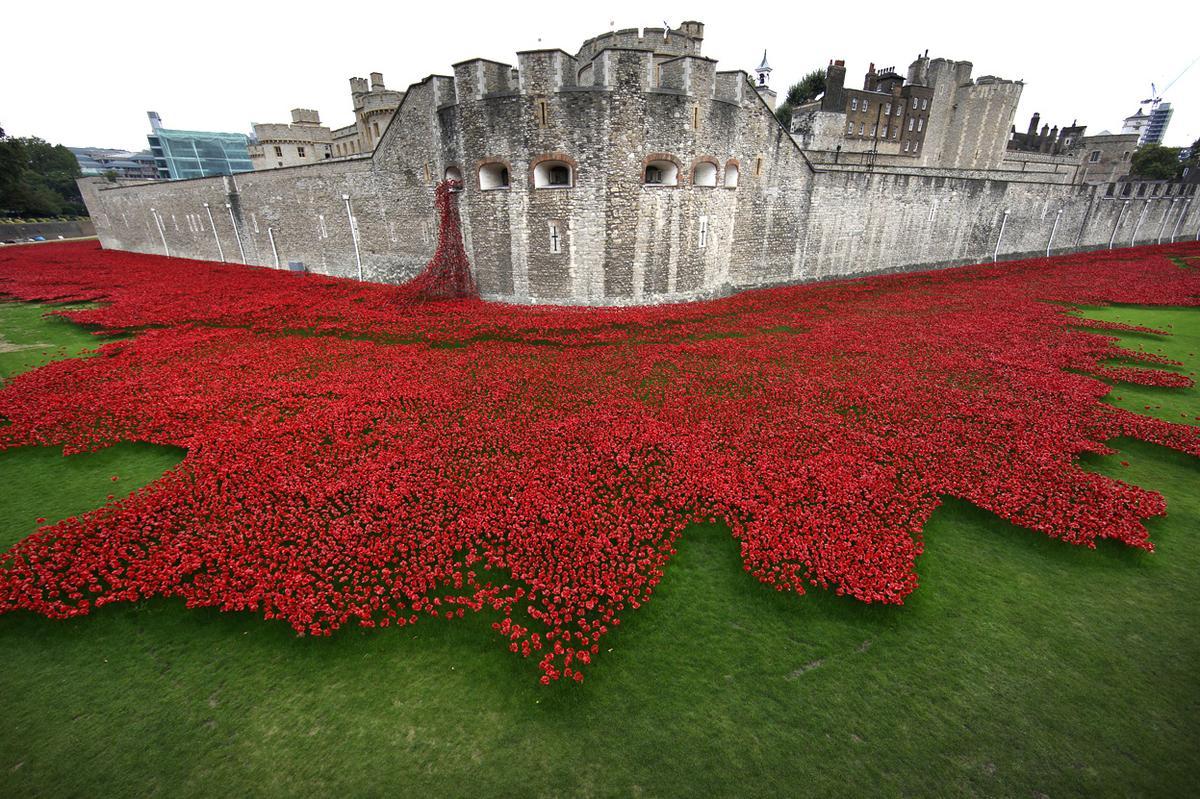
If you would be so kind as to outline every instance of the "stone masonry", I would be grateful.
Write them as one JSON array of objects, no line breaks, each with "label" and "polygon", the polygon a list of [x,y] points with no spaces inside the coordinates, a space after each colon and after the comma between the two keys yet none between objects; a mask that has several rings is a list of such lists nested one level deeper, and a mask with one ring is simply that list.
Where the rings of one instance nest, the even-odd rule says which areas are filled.
[{"label": "stone masonry", "polygon": [[[716,62],[700,55],[704,26],[690,21],[675,29],[618,30],[587,41],[575,56],[558,49],[518,52],[516,66],[479,59],[454,64],[453,75],[432,75],[410,87],[371,155],[220,177],[143,184],[84,178],[79,182],[102,244],[108,248],[282,268],[296,260],[318,273],[396,283],[413,276],[432,257],[437,237],[433,189],[447,177],[463,180],[460,203],[465,248],[484,298],[506,302],[605,305],[647,304],[701,299],[753,287],[879,271],[910,269],[1196,237],[1200,211],[1187,188],[1141,197],[1001,170],[924,170],[919,167],[815,166],[776,119],[743,71],[717,71]],[[1001,164],[1006,144],[970,132],[954,134],[930,125],[938,146]],[[1008,91],[1006,86],[979,80],[971,93]]]}]

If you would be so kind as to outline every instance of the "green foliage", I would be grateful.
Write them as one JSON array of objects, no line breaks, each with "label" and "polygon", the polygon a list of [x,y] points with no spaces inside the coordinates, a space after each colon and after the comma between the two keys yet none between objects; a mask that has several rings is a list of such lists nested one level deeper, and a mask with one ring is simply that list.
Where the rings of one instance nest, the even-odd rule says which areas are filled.
[{"label": "green foliage", "polygon": [[37,137],[23,138],[0,138],[0,214],[7,216],[55,216],[86,213],[75,179],[82,176],[76,157],[63,145],[52,145]]},{"label": "green foliage", "polygon": [[786,93],[784,102],[777,107],[776,116],[780,123],[790,129],[790,120],[794,109],[812,100],[825,91],[825,71],[820,69],[815,69],[806,74],[801,80],[791,85]]},{"label": "green foliage", "polygon": [[1182,172],[1182,165],[1179,159],[1180,148],[1165,147],[1157,144],[1150,144],[1136,150],[1132,157],[1131,172],[1132,177],[1150,180],[1170,180],[1178,178]]},{"label": "green foliage", "polygon": [[1188,157],[1181,161],[1181,167],[1190,167],[1194,169],[1200,167],[1200,138],[1197,138],[1188,149]]}]

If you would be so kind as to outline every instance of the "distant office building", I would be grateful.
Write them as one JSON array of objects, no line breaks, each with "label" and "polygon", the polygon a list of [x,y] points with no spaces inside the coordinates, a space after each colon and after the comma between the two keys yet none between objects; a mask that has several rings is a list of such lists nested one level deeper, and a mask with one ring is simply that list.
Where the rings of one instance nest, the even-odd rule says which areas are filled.
[{"label": "distant office building", "polygon": [[153,130],[148,136],[151,151],[155,159],[159,178],[176,180],[251,171],[253,167],[248,150],[249,137],[244,134],[216,132],[173,130],[163,128],[159,115],[151,110],[148,114]]},{"label": "distant office building", "polygon": [[1149,120],[1141,140],[1141,144],[1161,144],[1173,112],[1170,102],[1163,102],[1154,107],[1149,116]]},{"label": "distant office building", "polygon": [[136,153],[124,150],[105,148],[92,148],[68,147],[75,156],[84,176],[95,176],[112,174],[119,178],[126,179],[154,180],[158,177],[156,160],[149,150]]}]

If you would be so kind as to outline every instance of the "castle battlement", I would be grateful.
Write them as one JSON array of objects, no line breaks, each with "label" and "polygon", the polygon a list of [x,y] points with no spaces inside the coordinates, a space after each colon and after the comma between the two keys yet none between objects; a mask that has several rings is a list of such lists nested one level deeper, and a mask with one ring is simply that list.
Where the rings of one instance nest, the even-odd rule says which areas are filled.
[{"label": "castle battlement", "polygon": [[[743,70],[718,70],[718,62],[700,54],[704,26],[689,22],[676,29],[622,29],[587,40],[575,56],[559,48],[516,52],[515,64],[474,58],[453,65],[452,75],[430,75],[399,93],[384,89],[382,75],[352,79],[357,124],[332,132],[336,157],[326,162],[151,186],[80,185],[105,247],[278,267],[297,260],[319,273],[386,282],[404,281],[425,266],[438,244],[434,191],[446,179],[462,182],[457,197],[464,248],[483,297],[504,302],[627,305],[695,300],[745,288],[883,270],[908,269],[1109,245],[1122,239],[1143,244],[1147,230],[1166,240],[1195,230],[1200,211],[1190,193],[1149,191],[1131,196],[1067,182],[1056,172],[1063,164],[1005,163],[1005,147],[1021,82],[971,77],[971,62],[918,57],[906,83],[894,72],[870,73],[885,90],[846,88],[844,63],[830,61],[825,99],[804,113],[829,118],[842,141],[889,137],[902,154],[849,162],[837,151],[817,169],[770,109],[769,67],[764,56],[754,84]],[[369,97],[396,96],[395,113],[372,116]],[[365,146],[346,151],[341,141],[357,135]],[[970,168],[930,168],[923,162],[971,164]]]}]

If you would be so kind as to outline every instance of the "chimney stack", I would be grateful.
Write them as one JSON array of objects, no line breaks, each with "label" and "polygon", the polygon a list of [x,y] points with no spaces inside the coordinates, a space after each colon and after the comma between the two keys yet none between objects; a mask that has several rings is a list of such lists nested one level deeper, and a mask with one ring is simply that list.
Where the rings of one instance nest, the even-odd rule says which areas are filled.
[{"label": "chimney stack", "polygon": [[383,90],[385,87],[382,73],[377,72],[370,73],[371,90]]},{"label": "chimney stack", "polygon": [[822,99],[821,110],[840,112],[845,110],[845,84],[846,70],[844,60],[837,59],[833,61],[827,69],[825,93]]}]

